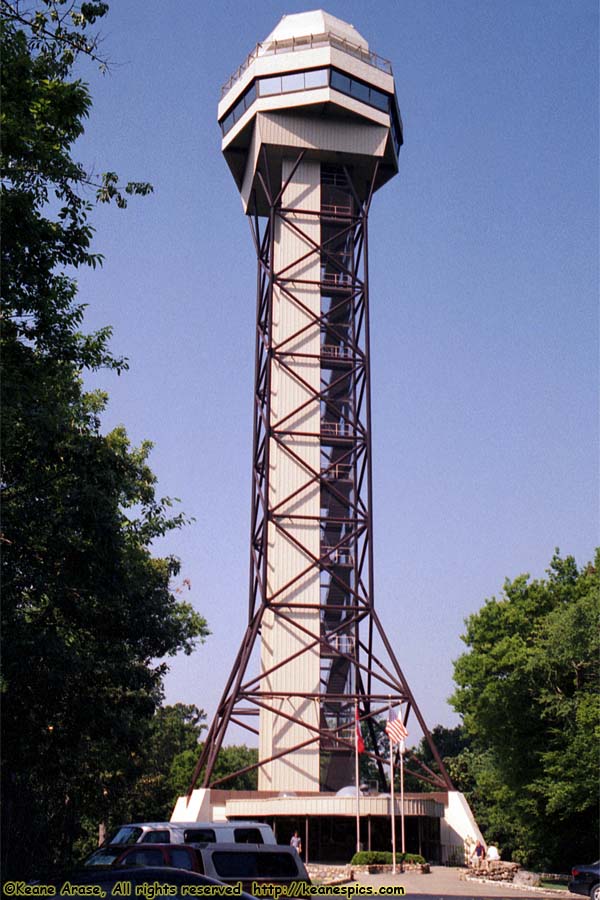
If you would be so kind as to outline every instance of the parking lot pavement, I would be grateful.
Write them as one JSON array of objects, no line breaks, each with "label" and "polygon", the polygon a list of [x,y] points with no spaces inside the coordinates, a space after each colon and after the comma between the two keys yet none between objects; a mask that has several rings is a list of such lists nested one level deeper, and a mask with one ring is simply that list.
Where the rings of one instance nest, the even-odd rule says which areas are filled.
[{"label": "parking lot pavement", "polygon": [[506,898],[506,900],[543,900],[548,897],[557,900],[560,894],[566,900],[575,896],[565,891],[546,891],[538,888],[514,887],[510,885],[466,879],[464,869],[432,865],[430,874],[422,874],[416,871],[393,874],[356,874],[355,879],[358,884],[371,885],[376,889],[383,886],[402,885],[405,889],[407,899],[412,896],[442,898],[448,897],[473,899],[477,898]]}]

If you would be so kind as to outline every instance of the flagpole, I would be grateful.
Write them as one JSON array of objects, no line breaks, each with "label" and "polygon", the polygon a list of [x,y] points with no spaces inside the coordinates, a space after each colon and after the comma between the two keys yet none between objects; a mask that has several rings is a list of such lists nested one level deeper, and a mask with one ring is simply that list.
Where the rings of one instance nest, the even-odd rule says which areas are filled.
[{"label": "flagpole", "polygon": [[355,723],[354,727],[355,739],[355,775],[356,797],[356,853],[360,852],[360,795],[359,772],[359,758],[358,735],[359,724],[358,709],[358,701],[355,701]]},{"label": "flagpole", "polygon": [[392,849],[392,874],[396,874],[396,844],[395,821],[395,797],[393,751],[393,742],[391,736],[389,736],[390,775],[391,814],[391,827]]},{"label": "flagpole", "polygon": [[404,804],[404,767],[403,763],[405,748],[405,740],[403,737],[400,742],[400,776],[401,798],[401,842],[402,854],[405,854],[405,827]]}]

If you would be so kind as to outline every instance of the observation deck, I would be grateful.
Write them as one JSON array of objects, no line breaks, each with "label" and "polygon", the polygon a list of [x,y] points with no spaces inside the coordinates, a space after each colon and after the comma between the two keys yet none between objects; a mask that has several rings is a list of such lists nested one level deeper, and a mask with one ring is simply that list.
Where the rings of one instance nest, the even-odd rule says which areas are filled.
[{"label": "observation deck", "polygon": [[391,63],[370,49],[365,39],[352,26],[321,10],[285,16],[266,40],[258,44],[223,86],[218,107],[218,119],[222,134],[222,150],[240,191],[245,213],[266,214],[261,185],[256,183],[255,174],[259,155],[268,150],[271,183],[281,183],[280,162],[283,154],[305,150],[305,159],[333,163],[342,154],[351,159],[358,183],[369,184],[377,161],[375,191],[398,172],[398,151],[402,144],[402,123],[396,98]]}]

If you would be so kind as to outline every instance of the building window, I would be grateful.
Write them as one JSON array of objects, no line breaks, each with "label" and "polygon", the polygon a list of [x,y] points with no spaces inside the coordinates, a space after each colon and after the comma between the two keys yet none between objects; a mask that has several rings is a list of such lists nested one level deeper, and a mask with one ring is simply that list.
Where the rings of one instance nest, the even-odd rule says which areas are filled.
[{"label": "building window", "polygon": [[303,90],[305,89],[305,73],[301,72],[302,73],[295,73],[282,76],[281,81],[282,82],[281,89],[282,93]]},{"label": "building window", "polygon": [[275,77],[271,77],[259,79],[259,88],[261,96],[265,96],[282,93],[282,79],[280,75]]},{"label": "building window", "polygon": [[326,86],[330,84],[332,88],[380,110],[390,115],[394,142],[397,152],[401,143],[399,136],[399,126],[392,111],[394,100],[388,94],[334,69],[323,68],[304,72],[296,72],[283,75],[257,78],[230,110],[220,124],[223,135],[227,134],[259,96],[263,97],[307,90]]},{"label": "building window", "polygon": [[222,134],[225,135],[242,116],[245,112],[255,101],[257,94],[256,82],[253,82],[251,86],[244,93],[221,123]]},{"label": "building window", "polygon": [[328,69],[320,69],[303,72],[296,72],[281,76],[273,77],[261,78],[257,80],[259,96],[270,96],[276,94],[307,90],[312,88],[326,86],[328,82]]},{"label": "building window", "polygon": [[353,97],[384,112],[389,113],[390,96],[387,94],[356,79],[354,79],[332,68],[331,73],[331,86],[335,89],[343,93]]},{"label": "building window", "polygon": [[305,85],[305,89],[327,86],[329,73],[327,69],[322,69],[318,70],[308,71],[304,73]]}]

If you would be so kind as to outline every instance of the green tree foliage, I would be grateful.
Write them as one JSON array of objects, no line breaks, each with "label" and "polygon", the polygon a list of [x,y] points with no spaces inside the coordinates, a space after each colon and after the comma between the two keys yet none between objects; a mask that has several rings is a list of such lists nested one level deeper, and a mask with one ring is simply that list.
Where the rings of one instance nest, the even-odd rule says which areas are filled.
[{"label": "green tree foliage", "polygon": [[467,629],[463,639],[470,649],[454,663],[457,689],[450,701],[463,716],[465,727],[474,742],[452,761],[451,772],[462,784],[489,839],[496,839],[516,860],[533,866],[565,868],[575,859],[590,859],[598,853],[598,751],[600,739],[600,696],[599,581],[600,551],[594,563],[579,570],[572,556],[562,559],[556,552],[545,580],[532,580],[525,575],[505,584],[501,599],[488,599],[482,609],[467,620]]},{"label": "green tree foliage", "polygon": [[[242,769],[249,766],[256,766],[258,759],[258,748],[250,748],[245,745],[230,745],[220,750],[213,774],[214,781],[223,778],[233,772],[238,772]],[[223,783],[223,788],[230,790],[256,790],[258,785],[258,769],[254,768],[249,771],[237,775]]]},{"label": "green tree foliage", "polygon": [[380,791],[387,790],[387,779],[389,772],[383,767],[384,775],[382,779],[378,763],[367,754],[374,754],[388,758],[389,750],[389,742],[385,730],[385,718],[372,718],[372,728],[368,726],[366,722],[362,722],[360,726],[366,752],[359,756],[359,777],[361,785],[376,781]]},{"label": "green tree foliage", "polygon": [[[376,754],[384,760],[382,777],[376,761],[366,754],[360,756],[360,781],[366,783],[377,781],[381,791],[389,791],[389,739],[385,731],[387,715],[372,720],[374,741],[369,729],[363,723],[362,730],[367,753]],[[427,741],[424,736],[416,747],[406,749],[404,760],[404,788],[406,792],[433,792],[441,790],[439,784],[432,783],[433,776],[440,776],[439,768]],[[435,745],[445,765],[456,756],[471,742],[462,725],[452,728],[436,725],[431,733]],[[398,744],[394,755],[395,763],[395,789],[400,790],[400,766]]]},{"label": "green tree foliage", "polygon": [[195,706],[178,703],[158,709],[152,721],[147,740],[138,760],[139,775],[122,808],[120,821],[157,821],[169,819],[178,796],[183,792],[175,782],[173,772],[177,772],[177,761],[184,755],[191,754],[196,760],[200,753],[199,738],[206,726],[203,722],[206,714]]},{"label": "green tree foliage", "polygon": [[[416,748],[406,753],[407,771],[405,778],[405,790],[412,792],[434,792],[440,790],[439,786],[418,778],[409,773],[411,769],[427,776],[427,768],[439,775],[438,766],[427,740],[423,737]],[[436,725],[431,732],[432,739],[447,770],[452,778],[452,774],[449,770],[455,758],[470,744],[470,740],[463,726],[459,725],[451,728],[440,725]],[[462,789],[453,778],[453,782],[458,791]],[[426,768],[419,766],[420,761]]]},{"label": "green tree foliage", "polygon": [[[193,771],[202,749],[200,738],[205,728],[205,713],[195,706],[178,703],[172,706],[161,706],[146,725],[144,743],[133,756],[128,778],[114,777],[105,789],[104,803],[106,831],[108,835],[123,823],[135,821],[163,821],[169,819],[177,799],[187,793]],[[224,747],[220,750],[214,778],[222,778],[247,766],[255,765],[258,760],[258,749],[241,745]],[[75,845],[74,857],[81,860],[97,846],[98,817],[93,821],[88,821]],[[235,790],[257,790],[257,769],[230,778],[223,786]]]},{"label": "green tree foliage", "polygon": [[144,737],[137,750],[132,753],[127,773],[123,771],[113,773],[111,778],[104,778],[103,798],[102,807],[95,807],[95,818],[84,817],[78,838],[74,847],[74,860],[82,860],[98,846],[99,820],[104,815],[103,823],[107,837],[124,823],[134,821],[162,821],[170,818],[176,800],[180,793],[174,785],[172,770],[176,760],[187,753],[197,756],[199,751],[198,741],[204,726],[205,713],[193,705],[178,703],[172,706],[162,706],[157,709],[153,717],[143,723]]},{"label": "green tree foliage", "polygon": [[[249,766],[256,766],[258,759],[258,750],[244,745],[231,745],[220,748],[213,773],[213,780],[216,781]],[[197,751],[188,750],[181,753],[173,760],[170,772],[170,780],[174,797],[181,796],[187,794],[195,766],[203,748],[201,744]],[[258,769],[252,767],[249,771],[234,775],[219,786],[228,790],[256,790],[258,785]]]},{"label": "green tree foliage", "polygon": [[86,169],[72,158],[72,146],[81,132],[91,104],[88,89],[72,72],[79,53],[97,58],[96,41],[88,36],[90,25],[107,11],[106,4],[44,0],[23,14],[19,4],[1,0],[2,98],[2,368],[3,392],[1,485],[3,498],[2,717],[2,868],[4,877],[32,876],[69,861],[72,846],[84,818],[101,822],[114,786],[136,779],[136,759],[161,696],[165,664],[159,661],[181,650],[188,653],[207,632],[205,621],[170,589],[180,565],[174,557],[153,558],[151,542],[184,524],[184,516],[171,513],[171,500],[156,495],[156,479],[148,465],[149,443],[133,449],[123,427],[103,436],[99,421],[107,397],[83,391],[82,373],[103,366],[121,371],[127,364],[108,350],[109,328],[88,335],[81,331],[85,307],[77,301],[73,269],[102,262],[92,250],[89,193],[95,189],[100,200],[126,205],[126,194],[147,193],[150,186],[133,183],[121,189],[110,172],[94,187]]}]

